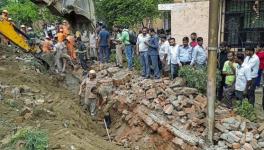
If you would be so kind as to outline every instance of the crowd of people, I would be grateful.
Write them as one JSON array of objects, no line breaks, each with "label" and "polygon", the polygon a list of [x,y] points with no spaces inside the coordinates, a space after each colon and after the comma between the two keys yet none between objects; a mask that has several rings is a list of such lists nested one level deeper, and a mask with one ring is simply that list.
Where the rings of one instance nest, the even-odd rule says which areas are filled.
[{"label": "crowd of people", "polygon": [[[246,47],[244,52],[241,51],[237,52],[230,51],[230,48],[225,41],[220,44],[218,59],[218,67],[221,72],[221,82],[219,83],[218,94],[218,100],[226,100],[228,109],[233,107],[233,100],[238,100],[241,102],[246,98],[254,107],[255,103],[255,92],[256,88],[261,86],[261,79],[263,76],[262,72],[264,68],[264,55],[263,46],[260,45],[256,48],[250,46]],[[262,104],[264,110],[264,96]]]},{"label": "crowd of people", "polygon": [[[79,63],[83,70],[84,81],[81,84],[79,93],[81,96],[83,87],[86,86],[85,91],[85,104],[89,109],[92,116],[95,116],[95,112],[97,100],[99,94],[97,88],[96,71],[90,70],[87,61],[88,58],[99,61],[100,65],[110,62],[111,53],[115,51],[116,67],[124,68],[124,53],[127,63],[127,69],[132,72],[134,67],[133,57],[139,57],[141,66],[141,76],[145,79],[158,79],[169,76],[173,81],[178,75],[178,71],[184,66],[189,66],[195,69],[202,69],[207,67],[207,51],[203,44],[203,37],[198,37],[196,33],[191,33],[190,37],[184,36],[180,44],[172,37],[164,32],[157,32],[152,28],[143,27],[137,34],[126,26],[114,26],[109,32],[103,23],[97,23],[96,30],[89,32],[86,31],[82,32],[76,31],[74,35],[69,23],[65,20],[60,24],[45,24],[43,30],[43,34],[45,38],[40,45],[43,54],[48,53],[54,53],[55,65],[58,73],[62,73],[66,71],[67,62],[74,66]],[[260,84],[264,67],[264,52],[261,46],[256,49],[252,47],[246,47],[244,52],[236,52],[232,51],[226,42],[221,42],[218,52],[218,68],[221,73],[221,81],[217,89],[218,99],[227,101],[227,107],[232,108],[234,99],[242,101],[246,97],[253,106],[255,105],[255,90]],[[21,32],[34,41],[36,35],[31,27],[27,27],[21,24]],[[2,18],[12,22],[12,18],[8,18],[8,10],[2,11]]]}]

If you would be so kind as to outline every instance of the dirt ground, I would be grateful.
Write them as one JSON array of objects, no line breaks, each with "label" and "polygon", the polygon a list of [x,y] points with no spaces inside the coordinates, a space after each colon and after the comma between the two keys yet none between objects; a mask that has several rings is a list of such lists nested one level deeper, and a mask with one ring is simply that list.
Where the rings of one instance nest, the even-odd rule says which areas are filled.
[{"label": "dirt ground", "polygon": [[[31,92],[24,94],[15,100],[10,93],[0,102],[0,146],[7,139],[18,129],[28,127],[32,127],[41,129],[47,132],[49,137],[49,149],[75,150],[117,150],[121,148],[103,139],[106,134],[103,125],[94,123],[79,105],[79,98],[76,93],[67,89],[67,85],[62,82],[58,76],[41,73],[33,69],[28,69],[28,66],[24,63],[20,62],[15,59],[16,55],[7,48],[0,48],[0,83],[8,87],[7,89],[12,89],[10,88],[25,86],[29,88]],[[33,108],[33,113],[31,119],[22,119],[20,113],[25,104],[23,103],[27,99],[34,100],[43,99],[46,101],[42,104]],[[51,115],[44,110],[48,110],[53,113]],[[74,80],[72,84],[77,84]]]}]

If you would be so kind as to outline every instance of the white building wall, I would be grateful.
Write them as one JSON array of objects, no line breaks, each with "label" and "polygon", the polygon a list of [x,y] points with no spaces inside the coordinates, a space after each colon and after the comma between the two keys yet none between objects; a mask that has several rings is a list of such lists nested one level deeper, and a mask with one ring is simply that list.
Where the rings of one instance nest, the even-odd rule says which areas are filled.
[{"label": "white building wall", "polygon": [[191,32],[195,32],[198,34],[198,38],[200,36],[204,38],[204,46],[207,47],[208,45],[208,39],[209,19],[209,1],[202,1],[200,2],[195,2],[179,3],[179,8],[175,7],[171,12],[171,34],[176,40],[177,44],[182,44],[182,39],[185,35],[186,36],[190,37]]}]

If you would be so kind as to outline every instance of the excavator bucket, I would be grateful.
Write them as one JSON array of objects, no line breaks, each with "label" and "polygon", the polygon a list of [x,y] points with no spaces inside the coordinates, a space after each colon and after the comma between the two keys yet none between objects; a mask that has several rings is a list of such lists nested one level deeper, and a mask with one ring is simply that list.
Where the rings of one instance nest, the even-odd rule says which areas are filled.
[{"label": "excavator bucket", "polygon": [[96,19],[95,16],[94,0],[30,0],[38,5],[39,5],[48,7],[53,14],[61,16],[67,19],[70,23],[74,29],[82,31],[83,30],[90,30],[94,28],[95,28]]}]

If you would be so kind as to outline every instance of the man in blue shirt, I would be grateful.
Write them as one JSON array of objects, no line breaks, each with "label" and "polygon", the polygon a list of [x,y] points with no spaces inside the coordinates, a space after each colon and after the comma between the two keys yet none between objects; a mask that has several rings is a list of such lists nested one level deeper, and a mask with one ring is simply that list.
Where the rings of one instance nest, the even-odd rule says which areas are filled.
[{"label": "man in blue shirt", "polygon": [[190,65],[192,57],[192,52],[193,48],[190,46],[189,45],[189,39],[188,37],[184,37],[183,40],[183,45],[179,46],[177,50],[177,58],[178,64],[180,67],[186,65]]},{"label": "man in blue shirt", "polygon": [[159,45],[159,39],[157,35],[156,34],[155,30],[152,28],[148,31],[150,31],[150,37],[151,35],[149,42],[145,42],[145,43],[148,47],[148,53],[151,59],[151,63],[154,71],[154,78],[156,79],[160,79],[160,70],[158,64],[159,51],[158,53]]},{"label": "man in blue shirt", "polygon": [[105,61],[103,60],[106,60],[106,63],[109,63],[110,57],[110,33],[107,31],[105,26],[102,26],[102,30],[99,33],[99,37],[98,41],[99,47],[99,59],[100,63],[104,63]]}]

